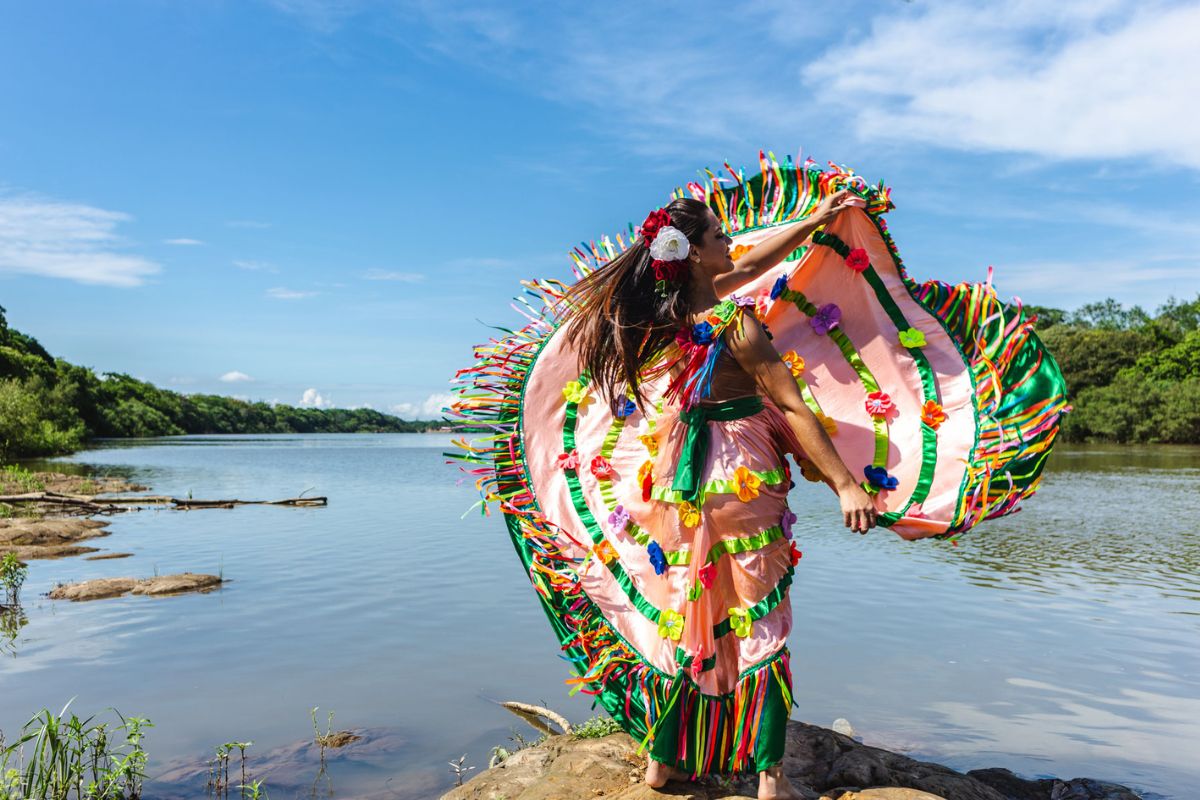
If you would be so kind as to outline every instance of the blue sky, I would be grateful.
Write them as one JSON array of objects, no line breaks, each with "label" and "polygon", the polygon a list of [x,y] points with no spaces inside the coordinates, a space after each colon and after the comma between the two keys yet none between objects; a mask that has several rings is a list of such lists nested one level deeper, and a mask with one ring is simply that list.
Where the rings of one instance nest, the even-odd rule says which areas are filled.
[{"label": "blue sky", "polygon": [[895,188],[890,227],[914,278],[981,279],[991,263],[1001,293],[1065,308],[1111,296],[1149,306],[1200,292],[1200,227],[1194,208],[1200,159],[1195,77],[1200,74],[1200,4],[1092,0],[1088,2],[692,2],[575,4],[333,0],[118,0],[3,4],[0,17],[0,298],[12,323],[70,361],[143,378],[164,387],[299,404],[372,408],[423,417],[441,407],[453,370],[470,362],[470,345],[517,318],[507,305],[523,277],[569,274],[568,247],[637,221],[703,166],[754,165],[759,147],[845,164]]}]

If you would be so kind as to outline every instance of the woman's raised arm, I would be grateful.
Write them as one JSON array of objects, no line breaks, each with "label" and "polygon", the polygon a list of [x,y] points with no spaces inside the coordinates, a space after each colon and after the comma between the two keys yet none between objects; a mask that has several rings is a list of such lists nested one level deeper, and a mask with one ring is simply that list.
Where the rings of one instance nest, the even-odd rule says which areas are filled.
[{"label": "woman's raised arm", "polygon": [[864,490],[839,456],[823,426],[804,402],[790,370],[783,362],[758,322],[751,314],[745,314],[740,330],[726,334],[730,350],[744,371],[753,377],[763,393],[767,395],[783,413],[807,456],[823,474],[838,495],[846,527],[864,534],[875,525],[877,512],[871,498]]},{"label": "woman's raised arm", "polygon": [[733,271],[716,276],[713,281],[716,294],[720,297],[728,296],[779,263],[804,242],[819,227],[830,222],[844,209],[850,207],[863,207],[866,202],[848,190],[842,190],[826,198],[813,213],[794,226],[760,242],[748,253],[736,261]]}]

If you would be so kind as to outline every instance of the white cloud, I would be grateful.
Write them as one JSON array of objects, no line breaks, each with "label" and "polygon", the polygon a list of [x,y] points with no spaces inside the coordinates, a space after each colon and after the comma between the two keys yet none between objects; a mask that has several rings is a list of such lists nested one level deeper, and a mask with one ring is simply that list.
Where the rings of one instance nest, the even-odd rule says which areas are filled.
[{"label": "white cloud", "polygon": [[432,393],[421,402],[413,403],[408,402],[395,404],[389,407],[389,412],[404,419],[410,420],[415,419],[435,419],[443,417],[443,409],[451,404],[455,399],[454,395],[447,393]]},{"label": "white cloud", "polygon": [[55,201],[30,195],[0,196],[0,273],[24,274],[66,279],[85,284],[130,287],[141,285],[148,276],[160,272],[160,265],[142,257],[117,252],[123,241],[115,232],[117,225],[132,219],[129,215],[81,204]]},{"label": "white cloud", "polygon": [[324,397],[314,388],[309,388],[304,391],[301,399],[298,404],[303,407],[324,408],[332,407],[332,400]]},{"label": "white cloud", "polygon": [[246,382],[253,381],[253,378],[247,374],[240,371],[235,370],[227,372],[220,376],[219,380],[229,383],[240,382]]},{"label": "white cloud", "polygon": [[197,246],[202,245],[205,243],[200,240],[189,238],[173,238],[164,240],[165,244],[180,246]]},{"label": "white cloud", "polygon": [[240,269],[251,271],[258,271],[274,273],[279,273],[279,268],[268,262],[251,260],[235,259],[232,264]]},{"label": "white cloud", "polygon": [[315,296],[319,293],[312,291],[294,290],[283,287],[273,287],[267,290],[266,294],[272,298],[290,300],[307,298]]},{"label": "white cloud", "polygon": [[847,110],[859,135],[869,140],[903,139],[957,149],[1027,153],[1051,159],[1148,159],[1161,163],[1200,169],[1200,130],[1190,118],[1195,96],[1195,76],[1200,70],[1200,5],[1079,0],[1055,3],[994,0],[982,3],[916,3],[910,12],[876,16],[870,34],[850,45],[830,49],[803,71],[806,79],[820,101]]},{"label": "white cloud", "polygon": [[367,280],[382,281],[391,281],[407,283],[416,283],[424,281],[426,276],[420,273],[389,271],[374,268],[366,271],[362,277]]}]

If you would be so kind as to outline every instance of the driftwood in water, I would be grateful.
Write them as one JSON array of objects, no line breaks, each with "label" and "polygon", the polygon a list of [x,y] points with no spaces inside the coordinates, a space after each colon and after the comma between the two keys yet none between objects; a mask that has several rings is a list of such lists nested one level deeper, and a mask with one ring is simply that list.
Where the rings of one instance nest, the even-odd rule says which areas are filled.
[{"label": "driftwood in water", "polygon": [[[564,717],[549,709],[540,706],[511,701],[507,701],[500,704],[505,708],[523,719],[538,731],[551,736],[572,733],[572,726]],[[560,730],[554,730],[545,720],[555,723],[559,726]]]},{"label": "driftwood in water", "polygon": [[169,505],[184,510],[210,508],[232,508],[238,505],[273,505],[303,507],[327,506],[327,497],[301,497],[276,500],[205,500],[164,496],[137,496],[102,498],[79,495],[68,495],[55,492],[33,492],[16,495],[0,495],[0,503],[22,504],[29,503],[65,506],[86,513],[114,513],[149,506]]}]

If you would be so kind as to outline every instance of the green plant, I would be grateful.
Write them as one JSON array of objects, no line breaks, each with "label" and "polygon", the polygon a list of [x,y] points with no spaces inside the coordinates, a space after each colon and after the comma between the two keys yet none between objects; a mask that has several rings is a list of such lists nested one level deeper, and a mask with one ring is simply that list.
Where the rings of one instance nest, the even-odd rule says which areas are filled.
[{"label": "green plant", "polygon": [[8,552],[0,561],[0,585],[4,590],[6,606],[18,606],[20,590],[26,578],[28,570],[27,566],[17,558],[15,552]]},{"label": "green plant", "polygon": [[89,479],[84,479],[79,485],[77,493],[91,496],[97,494],[100,486],[93,480]]},{"label": "green plant", "polygon": [[578,725],[572,727],[572,734],[578,738],[601,738],[622,731],[621,725],[606,715],[597,715]]},{"label": "green plant", "polygon": [[82,719],[73,713],[68,716],[69,702],[58,715],[44,708],[23,726],[20,737],[12,744],[0,749],[0,784],[7,800],[136,800],[141,797],[147,754],[142,745],[145,729],[153,726],[147,718],[125,717],[112,709],[118,722],[97,721],[97,714]]},{"label": "green plant", "polygon": [[33,473],[27,469],[17,464],[11,464],[0,467],[0,482],[11,485],[23,492],[36,492],[45,490],[45,484]]}]

